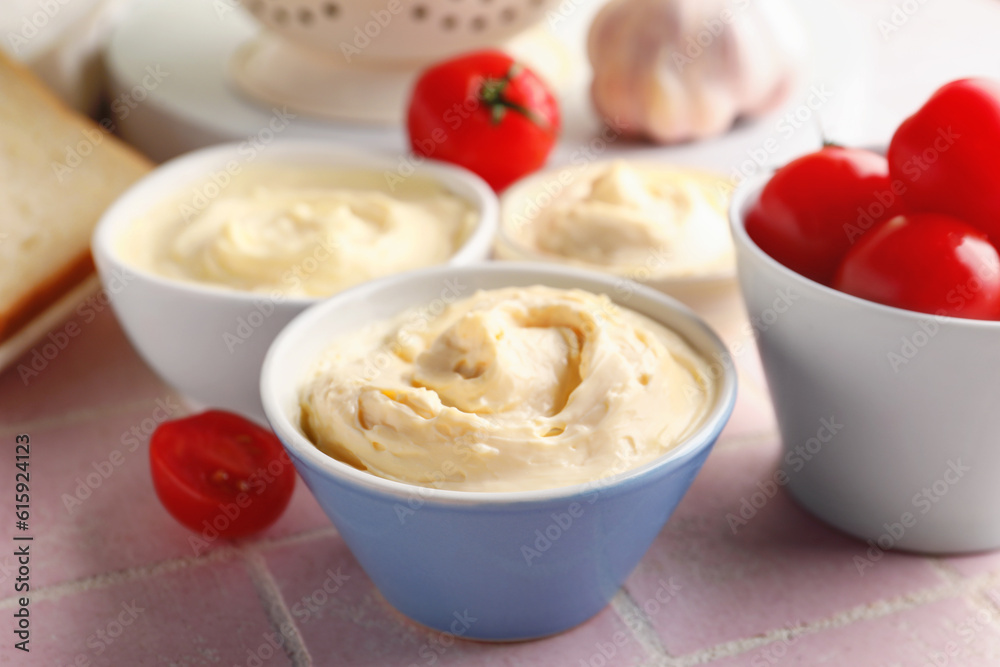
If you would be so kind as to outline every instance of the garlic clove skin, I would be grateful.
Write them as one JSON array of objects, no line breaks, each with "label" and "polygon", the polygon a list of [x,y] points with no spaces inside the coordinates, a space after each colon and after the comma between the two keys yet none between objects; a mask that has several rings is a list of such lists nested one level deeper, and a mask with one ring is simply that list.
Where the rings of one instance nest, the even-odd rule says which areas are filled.
[{"label": "garlic clove skin", "polygon": [[605,121],[629,135],[643,137],[662,144],[697,140],[721,134],[729,129],[738,117],[763,115],[785,100],[794,86],[805,46],[802,30],[786,0],[682,0],[612,0],[596,15],[588,37],[588,55],[595,72],[590,92],[596,109]]}]

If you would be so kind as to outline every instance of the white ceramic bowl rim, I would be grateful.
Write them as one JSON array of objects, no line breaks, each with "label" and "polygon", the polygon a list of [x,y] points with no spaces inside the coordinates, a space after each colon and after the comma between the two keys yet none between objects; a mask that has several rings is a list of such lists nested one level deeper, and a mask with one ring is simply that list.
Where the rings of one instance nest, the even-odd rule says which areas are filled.
[{"label": "white ceramic bowl rim", "polygon": [[[602,265],[543,251],[524,245],[508,233],[505,209],[511,208],[511,202],[522,198],[547,180],[558,179],[558,175],[567,171],[573,174],[573,178],[611,164],[622,158],[615,158],[578,164],[555,167],[531,174],[516,181],[500,194],[500,218],[497,236],[500,241],[506,244],[530,261],[553,263],[571,267],[604,272],[627,278],[641,267],[619,267]],[[732,280],[736,275],[735,265],[729,270],[695,275],[652,277],[650,281],[660,284],[677,286],[696,285]],[[659,162],[648,159],[630,160],[628,164],[659,170],[681,170],[710,175],[715,174],[710,170],[678,164]]]},{"label": "white ceramic bowl rim", "polygon": [[[193,281],[176,280],[136,266],[120,255],[117,244],[122,235],[135,221],[134,209],[140,208],[151,209],[170,199],[171,194],[161,192],[161,182],[182,174],[197,164],[202,164],[199,174],[172,188],[174,196],[188,187],[206,182],[210,175],[204,169],[224,170],[228,161],[238,161],[242,168],[252,164],[290,164],[296,167],[321,166],[339,168],[353,165],[370,170],[395,170],[402,154],[360,149],[329,140],[278,139],[258,151],[255,158],[244,162],[240,158],[240,150],[246,142],[232,142],[214,145],[192,151],[166,161],[128,188],[102,215],[93,234],[93,248],[130,274],[140,275],[150,282],[192,294],[211,294],[252,304],[268,296],[268,292],[256,292]],[[481,177],[466,169],[449,163],[410,155],[415,174],[433,178],[449,189],[454,183],[462,183],[475,194],[475,199],[468,202],[478,210],[478,219],[469,235],[443,266],[467,263],[489,247],[495,235],[499,217],[497,196]],[[291,305],[304,307],[328,297],[284,296],[283,301]]]},{"label": "white ceramic bowl rim", "polygon": [[449,278],[467,272],[510,273],[527,271],[535,275],[579,278],[580,282],[601,284],[611,295],[621,279],[603,273],[574,268],[526,262],[497,262],[475,266],[453,267],[428,267],[375,280],[347,289],[297,315],[274,340],[265,359],[261,374],[262,401],[269,421],[283,443],[308,464],[359,490],[396,497],[405,502],[417,495],[424,504],[494,506],[498,509],[516,503],[536,503],[587,495],[599,491],[621,491],[664,469],[678,467],[715,442],[727,422],[736,399],[737,381],[735,367],[724,343],[695,313],[682,304],[654,289],[633,283],[630,288],[632,294],[668,307],[701,331],[713,351],[714,361],[721,363],[724,370],[714,405],[700,428],[670,451],[643,465],[606,478],[574,485],[526,491],[486,492],[437,489],[385,479],[342,462],[322,452],[294,425],[281,406],[271,379],[283,371],[282,357],[285,349],[293,346],[301,331],[309,330],[330,311],[337,309],[342,301],[367,294],[372,296],[398,283],[446,272]]},{"label": "white ceramic bowl rim", "polygon": [[818,292],[828,298],[843,300],[857,307],[869,309],[886,315],[900,317],[913,320],[915,326],[931,318],[940,323],[945,323],[949,326],[956,326],[974,328],[1000,328],[1000,321],[972,319],[913,311],[882,304],[848,294],[817,282],[788,268],[763,251],[749,236],[745,228],[744,211],[759,195],[764,186],[774,173],[774,170],[761,172],[742,182],[734,193],[730,206],[729,214],[731,231],[734,239],[772,269],[784,275],[790,283],[796,283]]}]

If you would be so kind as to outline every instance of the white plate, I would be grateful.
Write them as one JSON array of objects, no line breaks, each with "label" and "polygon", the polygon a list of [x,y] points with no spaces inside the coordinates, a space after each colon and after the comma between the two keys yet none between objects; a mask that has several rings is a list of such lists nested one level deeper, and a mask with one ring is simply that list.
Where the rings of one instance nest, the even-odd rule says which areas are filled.
[{"label": "white plate", "polygon": [[[253,138],[274,118],[274,111],[241,97],[227,77],[227,68],[238,47],[256,35],[259,26],[235,4],[197,0],[138,0],[112,37],[106,58],[114,96],[128,95],[136,85],[144,101],[112,107],[114,121],[120,125],[124,137],[155,159],[163,159],[213,143]],[[813,56],[806,79],[784,107],[772,115],[738,127],[716,139],[667,148],[619,142],[602,154],[605,158],[624,151],[641,158],[665,160],[730,173],[749,153],[761,148],[773,136],[781,149],[767,156],[773,164],[820,146],[819,117],[831,139],[852,142],[868,108],[863,98],[868,65],[873,60],[874,44],[869,30],[851,11],[827,0],[795,0],[794,5],[804,23]],[[330,122],[302,117],[294,119],[281,134],[289,137],[334,139],[349,145],[406,153],[407,145],[402,128]],[[556,166],[570,161],[592,140],[598,127],[587,98],[589,66],[583,66],[575,89],[563,96],[564,134],[550,164]],[[552,22],[550,31],[565,42],[579,62],[586,64],[583,46],[590,20],[602,3],[596,0],[579,0],[565,22]],[[783,116],[801,105],[815,84],[833,91],[833,97],[788,138],[779,125]],[[150,70],[163,73],[159,81],[149,77]]]}]

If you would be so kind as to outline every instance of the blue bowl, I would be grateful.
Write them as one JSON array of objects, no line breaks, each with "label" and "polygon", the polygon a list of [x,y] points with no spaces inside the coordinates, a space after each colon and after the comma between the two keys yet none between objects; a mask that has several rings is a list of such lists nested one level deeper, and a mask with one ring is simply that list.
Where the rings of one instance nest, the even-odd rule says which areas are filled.
[{"label": "blue bowl", "polygon": [[[732,412],[736,394],[736,372],[724,344],[694,313],[653,289],[601,273],[542,264],[500,263],[460,268],[436,267],[385,278],[350,289],[299,314],[275,340],[266,356],[261,378],[262,401],[268,419],[313,494],[382,595],[401,612],[429,628],[468,638],[495,641],[525,640],[560,633],[599,613],[633,570],[690,486]],[[303,435],[299,422],[299,393],[314,362],[336,337],[371,322],[387,319],[414,305],[429,304],[459,287],[468,296],[475,290],[537,284],[605,293],[618,304],[643,313],[680,334],[710,362],[720,385],[716,401],[702,428],[667,454],[641,467],[587,484],[535,491],[491,493],[431,489],[387,480],[353,468],[322,453]]]}]

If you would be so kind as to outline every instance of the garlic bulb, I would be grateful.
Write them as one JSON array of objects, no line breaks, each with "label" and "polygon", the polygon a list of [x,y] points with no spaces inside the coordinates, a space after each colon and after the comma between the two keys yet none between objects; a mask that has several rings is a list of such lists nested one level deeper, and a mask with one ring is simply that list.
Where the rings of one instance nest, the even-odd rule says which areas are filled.
[{"label": "garlic bulb", "polygon": [[738,117],[759,115],[772,109],[786,98],[793,87],[799,62],[805,49],[803,33],[785,0],[611,0],[598,14],[591,27],[588,42],[589,57],[594,71],[592,95],[597,112],[609,123],[628,134],[642,136],[661,144],[706,138],[726,131]]}]

